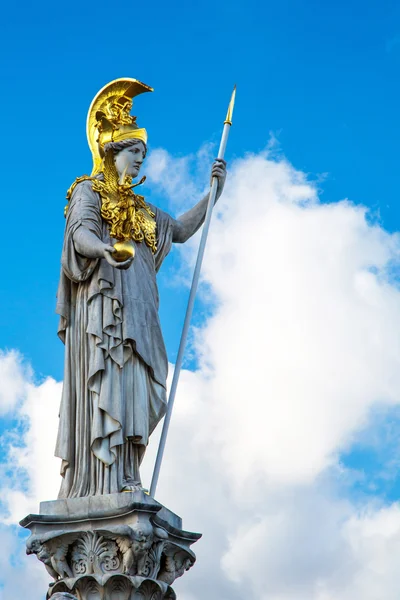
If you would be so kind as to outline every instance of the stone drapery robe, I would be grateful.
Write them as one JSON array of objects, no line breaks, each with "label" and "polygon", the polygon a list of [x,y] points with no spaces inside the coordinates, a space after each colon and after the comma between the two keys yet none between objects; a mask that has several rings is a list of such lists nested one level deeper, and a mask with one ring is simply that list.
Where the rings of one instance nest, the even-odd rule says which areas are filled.
[{"label": "stone drapery robe", "polygon": [[84,226],[105,242],[111,244],[108,226],[101,218],[101,197],[93,190],[91,181],[83,181],[76,186],[69,204],[61,263],[62,267],[57,298],[57,312],[60,316],[59,335],[65,344],[65,359],[64,380],[56,454],[62,461],[61,472],[63,479],[59,497],[65,498],[121,492],[124,483],[136,480],[137,470],[152,431],[165,413],[166,397],[167,358],[159,321],[156,273],[172,244],[172,218],[160,210],[151,206],[156,215],[157,235],[157,251],[154,255],[145,242],[135,243],[136,255],[129,269],[121,270],[113,267],[104,259],[87,259],[76,252],[72,237],[79,227]]}]

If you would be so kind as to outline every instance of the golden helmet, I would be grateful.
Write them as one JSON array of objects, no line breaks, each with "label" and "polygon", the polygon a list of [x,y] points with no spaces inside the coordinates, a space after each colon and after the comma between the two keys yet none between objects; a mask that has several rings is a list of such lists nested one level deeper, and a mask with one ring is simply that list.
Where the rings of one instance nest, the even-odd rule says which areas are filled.
[{"label": "golden helmet", "polygon": [[96,175],[101,169],[105,145],[110,142],[118,142],[128,139],[139,139],[147,144],[147,133],[145,129],[138,127],[135,116],[130,115],[133,103],[133,98],[141,93],[153,91],[151,87],[133,78],[122,78],[111,81],[97,93],[90,106],[87,118],[87,136],[89,145],[93,158],[93,167],[92,176]]}]

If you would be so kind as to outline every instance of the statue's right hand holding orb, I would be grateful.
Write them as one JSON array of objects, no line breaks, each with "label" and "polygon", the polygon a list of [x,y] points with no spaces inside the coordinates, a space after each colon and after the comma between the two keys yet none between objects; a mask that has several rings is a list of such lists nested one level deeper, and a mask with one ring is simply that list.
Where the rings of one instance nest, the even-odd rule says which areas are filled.
[{"label": "statue's right hand holding orb", "polygon": [[110,245],[105,245],[103,249],[103,255],[107,262],[112,266],[119,269],[128,269],[132,263],[134,258],[133,256],[127,260],[120,262],[114,259],[112,255],[116,253],[116,249]]}]

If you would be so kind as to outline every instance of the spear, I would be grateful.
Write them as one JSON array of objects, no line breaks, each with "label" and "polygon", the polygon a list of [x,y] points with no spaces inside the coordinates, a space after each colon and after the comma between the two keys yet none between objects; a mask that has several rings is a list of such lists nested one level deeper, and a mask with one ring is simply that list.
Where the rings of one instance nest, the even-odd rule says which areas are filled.
[{"label": "spear", "polygon": [[[205,219],[194,272],[185,318],[173,377],[161,436],[150,488],[150,495],[154,498],[156,490],[167,437],[183,360],[187,339],[190,324],[196,295],[205,248],[209,231],[213,208],[215,203],[218,184],[217,178],[213,176],[211,186]],[[235,84],[232,94],[225,121],[218,154],[218,159],[223,159],[224,157],[231,125],[236,93],[236,86]]]}]

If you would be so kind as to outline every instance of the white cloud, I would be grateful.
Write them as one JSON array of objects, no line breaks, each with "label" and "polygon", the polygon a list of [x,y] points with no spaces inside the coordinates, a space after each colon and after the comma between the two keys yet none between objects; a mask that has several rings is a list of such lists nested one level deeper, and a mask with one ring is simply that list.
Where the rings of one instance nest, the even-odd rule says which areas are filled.
[{"label": "white cloud", "polygon": [[[321,206],[314,186],[284,159],[272,160],[266,152],[241,158],[232,165],[226,192],[219,202],[205,259],[203,280],[215,303],[212,316],[196,334],[195,346],[201,369],[196,373],[183,372],[157,498],[184,517],[184,528],[203,531],[204,537],[197,545],[198,565],[175,585],[179,596],[191,600],[244,597],[265,600],[393,600],[399,584],[396,557],[399,542],[400,522],[398,506],[360,505],[346,497],[337,458],[368,426],[372,408],[398,405],[400,385],[400,293],[390,278],[390,265],[398,261],[399,239],[367,221],[365,209],[346,201]],[[4,493],[13,506],[6,522],[20,518],[30,502],[54,498],[58,487],[58,461],[52,458],[61,385],[50,379],[37,387],[27,380],[24,399],[6,402],[31,424],[23,438],[27,448],[13,448],[12,458],[19,471],[27,468],[31,476],[27,501],[18,491]],[[193,163],[208,164],[208,149],[198,156],[176,160],[161,149],[149,156],[150,179],[180,207],[201,192],[204,181],[189,180]],[[154,438],[144,466],[145,481],[149,482],[156,445]],[[187,265],[193,262],[193,243],[183,253]],[[7,368],[22,374],[14,356]]]},{"label": "white cloud", "polygon": [[306,491],[292,490],[285,500],[267,515],[271,502],[267,500],[264,515],[249,526],[242,526],[231,541],[231,546],[223,560],[223,568],[234,580],[243,584],[251,591],[251,597],[268,600],[374,600],[382,598],[393,600],[397,599],[400,580],[397,561],[400,548],[400,511],[397,505],[379,509],[371,507],[359,513],[349,503],[324,497],[316,488]]},{"label": "white cloud", "polygon": [[[202,368],[211,372],[208,390],[210,400],[209,413],[213,437],[220,445],[226,468],[240,487],[253,479],[256,471],[272,482],[299,483],[310,481],[336,460],[336,452],[350,443],[355,431],[365,425],[370,408],[377,402],[395,403],[400,400],[400,337],[400,293],[389,281],[387,270],[389,262],[399,258],[399,239],[367,221],[365,208],[346,201],[325,205],[319,203],[315,188],[285,160],[270,160],[267,153],[249,156],[234,163],[225,194],[218,205],[218,219],[213,223],[202,276],[212,290],[217,308],[197,337],[197,350],[202,359]],[[165,193],[171,188],[164,173]],[[185,182],[188,172],[184,170],[181,177]]]},{"label": "white cloud", "polygon": [[31,375],[31,371],[29,367],[23,363],[21,356],[16,351],[4,352],[0,351],[0,417],[15,409],[17,404],[26,393],[27,380],[29,382]]},{"label": "white cloud", "polygon": [[[202,276],[212,292],[215,304],[214,314],[197,333],[196,347],[203,375],[207,377],[201,411],[188,427],[198,425],[192,441],[208,467],[189,465],[180,475],[183,482],[189,477],[192,498],[202,494],[189,472],[204,474],[208,498],[213,498],[221,477],[229,492],[225,497],[238,521],[234,524],[219,506],[231,542],[222,563],[228,576],[234,572],[236,585],[249,585],[255,597],[284,600],[303,596],[308,599],[335,598],[335,589],[357,591],[353,565],[360,560],[345,537],[345,523],[358,509],[342,501],[334,494],[320,491],[317,482],[324,473],[335,471],[339,453],[348,448],[367,425],[373,407],[398,404],[400,385],[400,293],[390,278],[391,268],[399,259],[399,238],[368,222],[366,208],[344,201],[323,206],[318,200],[316,188],[285,160],[274,161],[265,153],[240,159],[232,165],[226,191],[217,206],[218,219],[213,222]],[[181,390],[182,403],[194,396]],[[383,576],[383,583],[392,577],[390,567]],[[170,190],[164,174],[165,192]],[[169,459],[178,456],[178,446]],[[391,541],[383,535],[383,544]],[[166,481],[171,484],[169,469]]]},{"label": "white cloud", "polygon": [[33,599],[42,600],[45,595],[46,585],[48,585],[48,578],[43,567],[36,562],[28,560],[25,554],[24,546],[15,527],[5,527],[0,524],[0,538],[1,542],[0,565],[0,600],[29,600]]},{"label": "white cloud", "polygon": [[38,512],[40,500],[57,498],[59,483],[60,460],[54,457],[54,453],[57,431],[58,413],[61,395],[61,384],[49,378],[41,384],[37,386],[31,383],[27,383],[25,399],[20,405],[16,416],[21,424],[29,424],[23,434],[24,445],[10,445],[8,468],[12,467],[14,472],[13,488],[1,484],[3,501],[8,503],[8,514],[2,519],[7,523],[17,523],[25,514]]},{"label": "white cloud", "polygon": [[[214,225],[204,272],[219,304],[212,319],[206,325],[197,343],[205,364],[212,365],[213,422],[230,472],[240,473],[240,486],[247,478],[249,461],[272,481],[293,483],[310,481],[333,461],[337,450],[350,442],[355,430],[365,424],[370,407],[376,402],[398,402],[400,398],[400,338],[400,294],[388,281],[385,272],[388,262],[398,254],[398,239],[366,221],[365,210],[347,202],[325,205],[315,203],[315,194],[286,163],[276,165],[265,158],[257,157],[237,164],[221,208],[223,217]],[[222,429],[217,426],[223,419],[227,425]]]},{"label": "white cloud", "polygon": [[213,144],[204,144],[195,154],[181,157],[173,157],[166,150],[159,148],[152,151],[149,155],[146,166],[146,173],[148,178],[148,182],[153,189],[159,190],[170,199],[170,204],[176,209],[184,209],[190,207],[197,201],[199,196],[207,193],[207,189],[209,178],[209,168],[212,158]]},{"label": "white cloud", "polygon": [[400,509],[397,503],[387,508],[383,508],[378,511],[371,511],[358,517],[352,517],[343,529],[347,538],[358,567],[353,576],[352,587],[348,586],[340,598],[344,600],[352,600],[359,597],[368,600],[383,597],[387,600],[397,600],[400,583],[400,573],[398,567],[398,559],[400,551]]},{"label": "white cloud", "polygon": [[3,390],[1,400],[6,399],[7,412],[14,408],[12,416],[16,423],[13,429],[5,433],[2,446],[5,453],[2,457],[0,485],[1,504],[0,521],[0,536],[2,547],[0,559],[0,600],[8,600],[12,598],[34,598],[34,593],[38,599],[43,598],[48,582],[48,576],[42,565],[37,561],[26,558],[22,531],[17,525],[20,520],[29,513],[38,513],[40,500],[56,498],[59,482],[59,461],[53,457],[54,452],[57,418],[60,399],[61,385],[50,378],[40,384],[34,385],[32,378],[32,371],[29,366],[25,365],[18,353],[10,352],[0,354],[0,371]]}]

